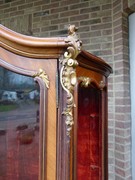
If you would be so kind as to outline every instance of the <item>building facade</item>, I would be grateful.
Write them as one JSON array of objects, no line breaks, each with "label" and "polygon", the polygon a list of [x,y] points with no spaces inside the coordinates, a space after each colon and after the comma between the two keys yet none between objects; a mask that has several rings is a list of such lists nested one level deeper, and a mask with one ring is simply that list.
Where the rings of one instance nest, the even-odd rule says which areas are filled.
[{"label": "building facade", "polygon": [[108,110],[109,120],[108,128],[109,138],[109,145],[108,149],[109,155],[109,160],[108,164],[109,168],[109,180],[129,180],[133,179],[132,177],[131,134],[131,113],[130,80],[130,70],[129,47],[129,36],[128,19],[129,15],[135,11],[135,0],[71,0],[73,1],[65,0],[0,0],[0,23],[11,29],[26,35],[42,37],[63,36],[67,35],[67,28],[68,24],[74,24],[79,27],[78,33],[83,43],[83,48],[96,55],[104,59],[113,69],[113,73],[109,78],[109,91],[108,96],[109,106]]}]

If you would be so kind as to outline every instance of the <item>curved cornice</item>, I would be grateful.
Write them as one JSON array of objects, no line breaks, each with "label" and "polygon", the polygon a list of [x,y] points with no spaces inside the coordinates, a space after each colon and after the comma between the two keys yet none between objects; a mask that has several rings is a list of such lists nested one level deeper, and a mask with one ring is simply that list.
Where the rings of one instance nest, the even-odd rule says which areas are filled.
[{"label": "curved cornice", "polygon": [[83,49],[79,55],[78,54],[77,61],[78,61],[80,66],[85,68],[90,69],[104,75],[104,76],[108,77],[109,75],[109,74],[113,72],[111,66],[109,65],[102,59],[84,50]]},{"label": "curved cornice", "polygon": [[0,46],[14,53],[28,57],[41,58],[55,58],[59,57],[60,53],[61,53],[63,48],[65,47],[65,48],[69,45],[65,42],[65,38],[60,37],[52,38],[44,38],[32,37],[20,34],[21,33],[17,33],[7,28],[2,25],[0,25]]},{"label": "curved cornice", "polygon": [[[106,76],[107,77],[111,72],[112,74],[112,68],[100,58],[86,51],[80,50],[77,49],[82,41],[74,40],[73,35],[69,35],[68,37],[40,38],[36,37],[32,37],[20,34],[13,31],[7,28],[2,25],[0,25],[0,47],[1,47],[9,51],[19,55],[22,56],[36,58],[59,58],[67,49],[72,55],[74,59],[76,56],[80,66],[96,71]],[[79,51],[81,52],[77,57],[77,55]]]}]

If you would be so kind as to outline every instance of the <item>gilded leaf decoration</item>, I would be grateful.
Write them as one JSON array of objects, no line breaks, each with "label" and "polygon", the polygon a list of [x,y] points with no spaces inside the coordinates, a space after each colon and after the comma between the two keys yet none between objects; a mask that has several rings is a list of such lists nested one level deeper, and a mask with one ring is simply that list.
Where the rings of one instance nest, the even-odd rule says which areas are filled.
[{"label": "gilded leaf decoration", "polygon": [[62,114],[66,116],[66,118],[65,122],[67,126],[67,136],[70,137],[71,132],[73,124],[74,124],[73,113],[73,108],[75,107],[74,100],[73,92],[74,90],[74,86],[75,86],[77,82],[76,73],[76,68],[78,65],[78,63],[76,59],[75,59],[80,52],[82,43],[78,38],[76,32],[78,28],[75,27],[75,25],[70,25],[68,29],[69,35],[65,40],[65,41],[68,45],[67,51],[64,54],[64,59],[61,60],[62,67],[60,73],[60,81],[63,88],[66,91],[67,95],[67,101],[66,106]]},{"label": "gilded leaf decoration", "polygon": [[34,77],[38,77],[42,79],[48,89],[49,87],[49,80],[48,76],[44,70],[43,69],[39,69],[39,72],[36,73],[32,76]]}]

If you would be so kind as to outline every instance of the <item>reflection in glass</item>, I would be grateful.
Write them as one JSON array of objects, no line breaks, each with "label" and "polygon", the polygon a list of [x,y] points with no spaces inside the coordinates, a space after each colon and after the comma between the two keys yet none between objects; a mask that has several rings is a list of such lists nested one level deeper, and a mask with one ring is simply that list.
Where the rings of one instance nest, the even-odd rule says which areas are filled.
[{"label": "reflection in glass", "polygon": [[4,68],[0,67],[0,180],[38,180],[39,164],[39,86],[34,82],[33,78],[17,74],[9,71]]},{"label": "reflection in glass", "polygon": [[101,91],[96,89],[97,88],[92,87],[92,85],[87,88],[83,87],[79,84],[78,91],[78,119],[77,140],[77,180],[100,180],[102,177],[102,169],[101,171],[102,163],[102,134],[101,129],[102,131],[101,123],[102,119],[101,118]]}]

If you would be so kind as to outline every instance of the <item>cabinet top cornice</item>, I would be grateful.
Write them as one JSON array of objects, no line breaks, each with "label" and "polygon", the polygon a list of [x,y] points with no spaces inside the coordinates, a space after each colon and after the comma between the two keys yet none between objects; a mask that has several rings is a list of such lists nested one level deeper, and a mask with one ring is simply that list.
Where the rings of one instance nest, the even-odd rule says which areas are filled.
[{"label": "cabinet top cornice", "polygon": [[68,29],[68,36],[66,37],[51,37],[47,38],[39,37],[35,37],[31,36],[23,35],[7,28],[0,24],[0,48],[8,51],[14,54],[30,58],[49,59],[53,58],[57,59],[67,51],[70,55],[71,53],[71,58],[76,59],[76,57],[78,61],[80,66],[82,66],[86,68],[95,70],[100,73],[106,75],[104,76],[108,76],[112,71],[111,67],[103,60],[100,58],[91,54],[86,51],[81,49],[82,43],[78,38],[76,32],[78,28],[74,25],[70,25]]},{"label": "cabinet top cornice", "polygon": [[7,28],[2,25],[0,25],[0,46],[10,51],[19,55],[28,56],[26,57],[43,58],[57,58],[62,51],[62,50],[65,46],[65,49],[68,45],[65,41],[65,37],[44,38],[42,38],[29,36],[20,34],[20,33],[15,32]]},{"label": "cabinet top cornice", "polygon": [[78,54],[77,61],[78,61],[80,66],[86,68],[87,68],[100,73],[101,74],[105,75],[106,77],[110,76],[108,75],[113,72],[111,66],[108,64],[102,59],[101,58],[94,55],[84,50],[83,49],[79,55]]}]

